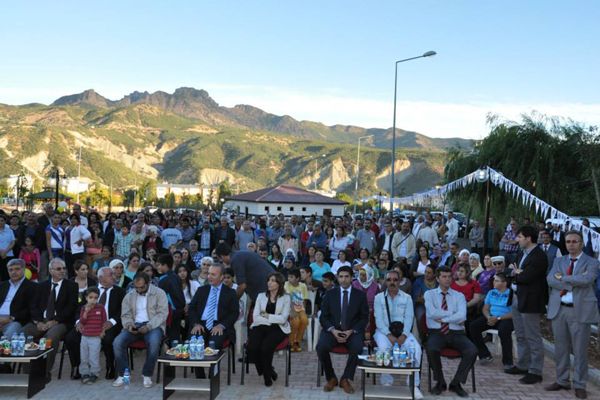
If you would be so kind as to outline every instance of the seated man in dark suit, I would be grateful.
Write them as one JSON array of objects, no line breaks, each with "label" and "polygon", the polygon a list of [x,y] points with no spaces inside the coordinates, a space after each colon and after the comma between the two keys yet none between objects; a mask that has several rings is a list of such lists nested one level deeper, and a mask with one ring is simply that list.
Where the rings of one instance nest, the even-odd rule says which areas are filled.
[{"label": "seated man in dark suit", "polygon": [[[235,342],[235,333],[234,326],[239,314],[239,304],[235,290],[230,288],[223,284],[223,276],[224,268],[222,264],[216,264],[209,267],[208,278],[209,285],[201,286],[196,292],[188,308],[189,324],[192,328],[190,332],[193,335],[202,335],[207,348],[209,342],[213,341],[216,349],[222,349],[225,338]],[[197,376],[202,377],[204,371],[200,368],[196,368]]]},{"label": "seated man in dark suit", "polygon": [[328,392],[333,390],[338,383],[332,364],[330,354],[331,350],[338,345],[345,345],[349,353],[345,369],[339,384],[346,393],[351,394],[354,390],[350,381],[353,380],[358,360],[358,354],[362,351],[365,330],[369,317],[369,310],[366,296],[364,292],[356,290],[351,287],[353,272],[349,266],[341,266],[337,272],[337,278],[340,286],[330,290],[324,295],[321,305],[320,321],[322,329],[316,349],[324,371],[327,381],[324,387],[324,391]]},{"label": "seated man in dark suit", "polygon": [[51,339],[53,351],[48,355],[47,369],[49,378],[59,346],[60,342],[74,323],[78,302],[78,285],[73,281],[65,279],[66,269],[66,264],[61,258],[53,258],[49,264],[49,271],[51,279],[38,285],[38,289],[37,306],[31,322],[25,326],[24,331],[26,335],[30,335],[37,339],[44,337],[47,339]]},{"label": "seated man in dark suit", "polygon": [[10,339],[13,334],[18,334],[22,332],[25,325],[32,320],[32,316],[35,312],[36,301],[37,284],[26,279],[24,275],[26,265],[24,260],[20,259],[13,259],[8,262],[7,267],[10,280],[0,283],[0,333]]},{"label": "seated man in dark suit", "polygon": [[[104,305],[108,318],[105,327],[105,334],[101,341],[102,349],[105,355],[107,368],[106,375],[106,379],[115,379],[115,360],[114,355],[113,342],[116,337],[122,330],[121,319],[121,307],[123,299],[125,295],[125,290],[120,287],[115,285],[114,271],[109,267],[103,267],[98,270],[98,286],[100,293],[98,303]],[[80,362],[80,348],[81,336],[79,324],[77,320],[76,326],[65,336],[65,342],[74,371],[72,378],[79,379],[79,374],[77,368]],[[84,302],[81,306],[85,306]]]}]

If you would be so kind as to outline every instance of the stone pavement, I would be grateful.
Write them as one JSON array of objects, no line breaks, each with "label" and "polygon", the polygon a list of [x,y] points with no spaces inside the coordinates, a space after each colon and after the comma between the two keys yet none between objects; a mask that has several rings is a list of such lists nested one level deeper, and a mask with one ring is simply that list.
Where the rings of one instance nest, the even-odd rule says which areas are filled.
[{"label": "stone pavement", "polygon": [[[275,355],[275,367],[279,374],[279,380],[270,388],[266,388],[262,381],[262,377],[258,377],[252,365],[244,386],[240,386],[240,364],[237,365],[236,374],[232,376],[232,386],[226,386],[226,360],[222,361],[221,392],[218,398],[223,400],[260,399],[302,399],[311,400],[360,399],[360,373],[357,372],[354,385],[357,392],[349,397],[338,388],[330,393],[323,392],[322,387],[316,388],[317,361],[315,352],[292,353],[292,374],[289,388],[285,388],[283,372],[284,368],[284,356]],[[59,399],[116,400],[120,399],[135,400],[143,400],[160,399],[162,395],[162,385],[147,389],[142,387],[140,374],[144,353],[136,351],[135,362],[135,369],[132,373],[132,383],[128,391],[121,388],[113,388],[110,381],[100,379],[95,385],[83,385],[78,381],[69,379],[70,367],[66,356],[62,380],[56,380],[59,361],[58,356],[53,373],[53,381],[33,399]],[[471,394],[471,399],[536,400],[559,400],[575,398],[573,391],[549,393],[543,390],[543,386],[552,382],[554,378],[554,362],[546,357],[543,384],[523,385],[518,383],[518,376],[504,375],[498,356],[493,363],[486,365],[476,365],[477,392],[473,394],[470,381],[463,387]],[[20,388],[0,388],[0,399],[25,399],[26,391]],[[457,365],[457,361],[445,360],[444,365],[446,380],[450,381]],[[208,398],[208,396],[188,393],[174,393],[171,399],[199,399]],[[334,355],[333,359],[338,376],[342,374],[345,357]],[[436,398],[427,392],[427,369],[425,364],[421,387],[425,398]],[[588,399],[600,399],[600,389],[590,384],[588,388]],[[439,398],[452,399],[448,391]],[[182,375],[181,369],[178,369],[178,376]],[[368,378],[367,385],[372,381]]]}]

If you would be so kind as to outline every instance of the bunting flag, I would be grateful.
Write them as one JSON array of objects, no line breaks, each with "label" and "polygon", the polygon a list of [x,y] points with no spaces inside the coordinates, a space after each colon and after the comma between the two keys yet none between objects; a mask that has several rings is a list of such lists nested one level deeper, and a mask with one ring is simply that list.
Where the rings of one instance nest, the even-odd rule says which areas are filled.
[{"label": "bunting flag", "polygon": [[426,204],[427,200],[438,197],[438,198],[456,190],[465,188],[469,185],[476,183],[485,182],[489,179],[492,184],[522,203],[525,207],[530,208],[534,205],[535,213],[544,219],[551,218],[554,224],[558,224],[563,231],[572,229],[581,231],[584,238],[584,245],[587,246],[589,241],[592,240],[592,247],[594,252],[600,253],[600,234],[593,230],[583,225],[580,220],[573,218],[558,210],[521,187],[507,178],[501,173],[489,167],[485,167],[440,187],[403,197],[390,199],[389,197],[376,195],[361,199],[363,202],[373,200],[387,204],[391,202],[398,205],[403,205]]}]

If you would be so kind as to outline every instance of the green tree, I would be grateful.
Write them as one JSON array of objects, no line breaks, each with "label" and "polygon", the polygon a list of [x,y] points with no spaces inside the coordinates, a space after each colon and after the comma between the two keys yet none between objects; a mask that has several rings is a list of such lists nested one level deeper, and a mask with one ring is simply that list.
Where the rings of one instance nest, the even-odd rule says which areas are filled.
[{"label": "green tree", "polygon": [[[590,176],[590,165],[597,165],[597,161],[592,157],[587,158],[582,155],[590,149],[598,151],[598,145],[593,141],[597,138],[595,128],[586,127],[571,121],[565,122],[534,114],[523,116],[520,123],[501,121],[492,115],[488,121],[491,128],[490,134],[477,145],[473,152],[467,153],[455,149],[449,152],[445,173],[446,181],[450,182],[487,165],[504,174],[504,176],[556,208],[571,215],[591,215],[595,210],[593,187]],[[449,194],[449,199],[459,209],[465,212],[472,210],[475,217],[482,218],[485,204],[485,184],[473,184]],[[514,201],[511,195],[497,188],[491,188],[491,215],[504,220],[512,215],[519,217],[532,216],[536,210],[523,206],[521,202]]]}]

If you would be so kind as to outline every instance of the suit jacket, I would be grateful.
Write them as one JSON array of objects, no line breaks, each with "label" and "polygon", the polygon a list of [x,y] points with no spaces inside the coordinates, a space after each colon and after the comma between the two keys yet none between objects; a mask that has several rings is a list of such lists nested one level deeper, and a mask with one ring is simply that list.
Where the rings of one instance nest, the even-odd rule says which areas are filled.
[{"label": "suit jacket", "polygon": [[[346,319],[350,328],[362,335],[365,331],[366,326],[369,320],[369,309],[366,294],[359,290],[352,288],[349,301]],[[321,314],[319,319],[322,326],[325,331],[332,327],[336,329],[341,329],[341,288],[337,287],[327,291],[322,299],[321,308]]]},{"label": "suit jacket", "polygon": [[[238,318],[239,314],[239,303],[237,298],[236,291],[224,285],[222,285],[219,295],[217,311],[217,318],[214,322],[213,326],[220,324],[224,326],[224,333],[230,340],[235,341],[235,334],[234,325]],[[198,288],[189,305],[188,311],[190,327],[199,324],[205,327],[205,321],[201,320],[203,314],[209,297],[212,285],[205,285]]]},{"label": "suit jacket", "polygon": [[552,243],[548,245],[548,252],[544,251],[544,244],[540,244],[538,245],[545,253],[547,257],[548,261],[548,273],[553,266],[554,262],[554,261],[557,257],[556,258],[558,247]]},{"label": "suit jacket", "polygon": [[[522,313],[544,313],[547,296],[547,284],[545,279],[548,261],[546,255],[542,249],[537,246],[530,251],[522,266],[523,271],[519,275],[514,275],[513,280],[517,287],[518,310]],[[523,256],[522,251],[516,262],[517,268]]]},{"label": "suit jacket", "polygon": [[[225,242],[229,244],[229,245],[233,247],[234,243],[235,243],[236,233],[234,229],[230,227],[227,227],[226,237]],[[221,240],[223,228],[219,225],[214,231],[215,241],[217,244]]]},{"label": "suit jacket", "polygon": [[[209,227],[210,239],[210,243],[209,248],[211,252],[216,247],[217,241],[217,236],[214,229],[210,228]],[[196,233],[195,238],[198,242],[199,249],[201,248],[202,240],[202,229],[201,229]],[[234,236],[234,240],[235,242],[235,238]]]},{"label": "suit jacket", "polygon": [[275,310],[275,314],[270,314],[266,317],[261,316],[260,313],[265,311],[268,303],[267,295],[263,291],[263,293],[258,294],[253,312],[253,320],[251,328],[262,325],[269,325],[278,324],[283,333],[288,334],[291,332],[289,317],[291,306],[291,300],[289,295],[285,294],[277,299]]},{"label": "suit jacket", "polygon": [[[583,323],[597,323],[599,320],[598,302],[595,294],[595,282],[599,272],[600,264],[598,260],[584,254],[583,253],[577,262],[572,275],[568,276],[567,272],[570,262],[570,256],[566,255],[555,259],[554,263],[550,272],[547,277],[547,282],[550,288],[550,294],[548,306],[548,319],[552,319],[556,317],[561,306],[561,298],[560,293],[562,289],[572,291],[573,299],[574,314],[578,322]],[[562,276],[559,281],[555,276],[559,272]]]},{"label": "suit jacket", "polygon": [[[67,279],[63,279],[59,292],[55,301],[55,312],[56,314],[54,318],[57,322],[65,324],[69,326],[73,324],[76,318],[76,312],[78,308],[78,285],[73,281]],[[47,280],[38,285],[38,292],[36,312],[33,316],[33,321],[39,322],[44,320],[44,312],[47,308],[51,290],[51,280]]]},{"label": "suit jacket", "polygon": [[[377,250],[380,254],[383,249],[384,251],[385,238],[385,233],[384,231],[377,239]],[[393,244],[394,236],[398,233],[394,230],[391,234],[391,238],[389,243],[390,247],[389,249],[385,249],[389,251],[390,253],[390,260],[392,259],[393,255],[392,249],[393,247],[392,242]]]},{"label": "suit jacket", "polygon": [[554,239],[555,230],[551,230],[550,233],[550,237],[551,235],[552,239],[551,243],[558,247],[561,251],[562,254],[567,254],[566,247],[564,232],[560,232],[559,240],[558,241]]},{"label": "suit jacket", "polygon": [[[30,281],[28,279],[24,279],[12,300],[10,306],[10,314],[14,319],[17,322],[24,326],[24,325],[32,320],[32,316],[36,313],[37,300],[38,284]],[[10,287],[10,281],[5,281],[0,284],[0,305],[4,303]]]}]

